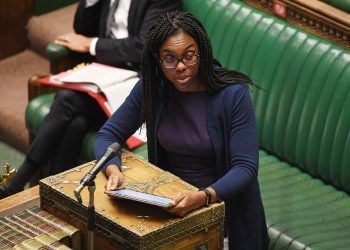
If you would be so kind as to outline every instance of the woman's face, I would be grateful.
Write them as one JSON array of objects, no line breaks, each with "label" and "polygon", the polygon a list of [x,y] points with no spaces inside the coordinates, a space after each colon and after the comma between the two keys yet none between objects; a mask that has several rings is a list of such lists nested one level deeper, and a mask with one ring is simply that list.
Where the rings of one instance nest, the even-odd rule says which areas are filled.
[{"label": "woman's face", "polygon": [[205,90],[204,85],[200,83],[198,75],[199,67],[199,50],[197,42],[191,36],[184,32],[180,32],[166,39],[162,45],[159,51],[160,65],[165,76],[174,86],[178,90],[184,92],[192,92]]}]

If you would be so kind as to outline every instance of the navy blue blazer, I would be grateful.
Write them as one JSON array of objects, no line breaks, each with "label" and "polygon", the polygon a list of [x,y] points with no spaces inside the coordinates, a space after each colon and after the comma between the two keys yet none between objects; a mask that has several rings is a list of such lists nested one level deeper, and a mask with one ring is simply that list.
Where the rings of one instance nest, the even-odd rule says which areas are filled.
[{"label": "navy blue blazer", "polygon": [[[233,84],[213,93],[210,97],[208,108],[207,124],[210,137],[212,141],[215,153],[217,181],[210,186],[216,191],[219,198],[225,202],[226,210],[226,225],[228,229],[230,249],[244,250],[267,249],[268,245],[268,238],[264,212],[257,178],[258,170],[258,138],[255,123],[255,118],[250,96],[246,86],[239,84]],[[122,105],[103,126],[97,134],[95,146],[96,157],[100,158],[108,146],[114,142],[122,144],[136,131],[143,122],[141,118],[142,79],[140,80]],[[160,108],[158,114],[155,118],[155,127],[147,129],[148,151],[149,161],[162,168],[162,153],[156,137],[158,120],[167,95],[167,84],[163,83],[161,90],[163,98],[160,102]],[[115,157],[110,163],[120,164],[120,157]]]},{"label": "navy blue blazer", "polygon": [[86,4],[86,0],[80,0],[74,19],[74,29],[76,33],[91,37],[100,37],[96,45],[96,60],[101,63],[109,65],[125,67],[126,63],[130,63],[137,67],[141,60],[142,48],[145,42],[149,28],[159,15],[165,11],[178,10],[182,10],[182,4],[181,0],[131,0],[130,8],[128,18],[128,29],[129,37],[122,39],[113,39],[105,37],[106,25],[110,2],[109,0],[101,0],[96,4],[85,9]]}]

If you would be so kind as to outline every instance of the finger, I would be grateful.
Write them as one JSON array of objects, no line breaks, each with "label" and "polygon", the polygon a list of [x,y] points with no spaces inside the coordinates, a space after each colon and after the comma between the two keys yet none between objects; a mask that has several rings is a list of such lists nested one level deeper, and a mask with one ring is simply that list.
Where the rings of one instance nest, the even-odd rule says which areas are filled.
[{"label": "finger", "polygon": [[58,37],[56,40],[57,41],[66,42],[69,40],[64,37]]},{"label": "finger", "polygon": [[116,190],[118,187],[118,177],[113,177],[111,183],[110,189],[112,190]]},{"label": "finger", "polygon": [[107,183],[105,185],[105,190],[107,191],[111,191],[111,181],[113,181],[109,178],[107,181]]},{"label": "finger", "polygon": [[166,210],[172,214],[183,217],[186,213],[187,212],[182,209],[179,209],[176,207],[172,208],[170,208]]},{"label": "finger", "polygon": [[186,196],[182,193],[177,197],[176,197],[174,201],[174,205],[176,205],[180,203],[185,197]]},{"label": "finger", "polygon": [[120,176],[118,176],[118,181],[117,186],[121,188],[122,187],[124,186],[124,179],[122,175]]},{"label": "finger", "polygon": [[67,43],[70,39],[72,35],[73,34],[64,34],[58,37],[58,39],[65,41],[67,41]]},{"label": "finger", "polygon": [[61,40],[55,40],[54,43],[59,45],[67,47],[68,45],[69,44],[65,41]]},{"label": "finger", "polygon": [[117,188],[120,189],[124,189],[125,187],[124,183],[122,182],[123,183],[118,183]]},{"label": "finger", "polygon": [[117,189],[118,177],[114,176],[110,176],[108,179],[106,186],[106,190],[109,191]]},{"label": "finger", "polygon": [[178,215],[179,210],[175,207],[170,207],[165,209],[167,210],[167,211],[172,214],[177,215]]},{"label": "finger", "polygon": [[163,209],[170,213],[172,213],[173,208],[174,210],[175,204],[174,200],[171,200],[169,204],[169,206],[165,207],[163,207]]},{"label": "finger", "polygon": [[175,200],[171,200],[170,203],[170,207],[168,208],[172,208],[175,207],[176,203],[175,204]]},{"label": "finger", "polygon": [[[179,203],[175,203],[173,207],[168,208],[168,210],[170,213],[180,216],[184,216],[182,215],[186,214],[186,209],[182,203],[181,201],[183,201],[182,199]],[[175,200],[174,202],[176,202]]]},{"label": "finger", "polygon": [[61,40],[59,38],[55,40],[54,43],[56,44],[63,45],[61,44],[66,42],[62,40]]}]

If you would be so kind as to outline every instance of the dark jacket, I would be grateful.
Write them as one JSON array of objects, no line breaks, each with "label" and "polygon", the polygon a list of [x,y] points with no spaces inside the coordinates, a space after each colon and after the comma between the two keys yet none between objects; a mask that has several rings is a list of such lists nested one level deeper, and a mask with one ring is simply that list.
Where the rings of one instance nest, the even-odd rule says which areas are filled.
[{"label": "dark jacket", "polygon": [[163,13],[165,11],[178,10],[182,10],[181,0],[131,0],[130,8],[128,18],[128,30],[129,36],[124,39],[117,39],[105,38],[106,24],[110,1],[108,0],[101,0],[96,4],[90,7],[85,8],[86,3],[85,0],[81,0],[75,15],[74,24],[74,29],[76,33],[91,37],[100,37],[96,45],[96,60],[101,63],[114,66],[119,66],[124,67],[127,63],[131,63],[136,67],[140,64],[143,44],[144,45],[147,33],[150,27],[159,14]]},{"label": "dark jacket", "polygon": [[[230,249],[245,250],[252,250],[267,249],[268,239],[264,212],[257,178],[258,170],[258,142],[255,125],[255,120],[253,108],[247,87],[240,84],[234,84],[214,93],[210,97],[208,108],[207,124],[209,133],[215,152],[217,182],[210,186],[216,191],[219,198],[226,202],[226,216],[230,245]],[[135,87],[125,102],[104,125],[98,133],[95,145],[96,158],[100,158],[108,146],[114,142],[123,144],[128,137],[134,133],[143,122],[140,118],[142,91],[142,79]],[[148,149],[149,161],[162,168],[162,150],[157,141],[156,136],[157,125],[162,108],[167,97],[167,87],[164,83],[161,90],[163,98],[160,102],[160,107],[154,127],[147,130]],[[120,165],[120,159],[117,157],[110,162]]]}]

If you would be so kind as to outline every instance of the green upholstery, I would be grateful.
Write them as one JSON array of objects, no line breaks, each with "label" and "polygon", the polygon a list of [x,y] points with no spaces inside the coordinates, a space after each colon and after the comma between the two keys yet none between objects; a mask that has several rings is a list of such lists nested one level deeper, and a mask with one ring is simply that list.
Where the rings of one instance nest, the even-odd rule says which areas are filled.
[{"label": "green upholstery", "polygon": [[[245,72],[264,90],[253,90],[251,94],[255,108],[261,148],[259,177],[271,240],[270,249],[348,249],[350,241],[350,113],[347,109],[350,105],[350,52],[284,22],[277,18],[259,11],[239,1],[231,0],[183,0],[185,9],[199,17],[206,27],[212,42],[215,56],[224,66]],[[36,118],[44,113],[38,109],[48,110],[50,102],[38,101],[44,105],[34,103],[40,98],[53,98],[41,96],[29,103],[27,111],[27,126],[34,134],[41,121]],[[135,152],[146,158],[146,145]]]},{"label": "green upholstery", "polygon": [[[26,108],[25,117],[27,129],[34,135],[37,133],[44,120],[44,118],[49,112],[50,107],[54,99],[55,93],[51,93],[49,94],[41,95],[37,97],[30,101]],[[93,148],[93,144],[95,139],[95,131],[91,131],[85,138],[83,143],[81,155],[81,161],[89,161],[95,159]],[[135,149],[134,153],[143,158],[147,159],[147,145],[143,145]]]},{"label": "green upholstery", "polygon": [[30,101],[26,108],[25,115],[25,120],[27,129],[33,134],[35,135],[42,124],[45,116],[49,113],[49,110],[52,103],[54,99],[54,94],[46,94],[37,97]]},{"label": "green upholstery", "polygon": [[[270,249],[304,249],[308,246],[312,249],[335,249],[336,246],[347,247],[350,231],[350,200],[348,194],[338,190],[331,185],[327,185],[323,182],[280,160],[274,156],[268,154],[264,151],[261,151],[260,158],[260,168],[259,177],[265,210],[269,226],[269,233],[271,240]],[[331,246],[330,241],[334,241]]]},{"label": "green upholstery", "polygon": [[78,1],[79,0],[35,0],[33,1],[34,7],[34,14],[37,15],[45,14],[46,13],[54,10],[68,5],[74,3]]},{"label": "green upholstery", "polygon": [[69,56],[69,51],[67,48],[60,45],[53,43],[49,43],[46,49],[46,58],[51,61],[55,62],[59,61],[68,56]]},{"label": "green upholstery", "polygon": [[215,55],[224,66],[241,71],[249,75],[264,91],[253,91],[252,96],[256,111],[258,128],[262,148],[320,178],[350,192],[350,155],[345,153],[350,151],[350,139],[349,135],[350,113],[345,109],[349,105],[350,53],[345,50],[317,37],[300,30],[272,16],[263,13],[236,1],[224,0],[219,1],[197,0],[195,4],[190,1],[185,1],[185,8],[194,13],[198,12],[196,5],[201,5],[201,10],[198,15],[203,21],[211,38]]}]

